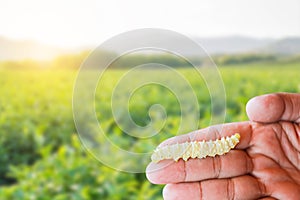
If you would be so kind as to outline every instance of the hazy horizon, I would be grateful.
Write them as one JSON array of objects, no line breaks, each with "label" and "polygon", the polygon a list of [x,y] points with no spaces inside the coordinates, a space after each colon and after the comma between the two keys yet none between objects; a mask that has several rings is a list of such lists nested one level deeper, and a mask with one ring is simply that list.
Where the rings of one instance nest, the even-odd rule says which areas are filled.
[{"label": "hazy horizon", "polygon": [[[211,55],[230,54],[241,54],[245,53],[256,54],[270,54],[293,55],[300,53],[300,37],[276,39],[268,38],[258,38],[242,36],[225,36],[223,37],[211,37],[207,38],[201,37],[189,37],[199,44]],[[33,40],[15,40],[11,38],[0,36],[0,61],[7,60],[21,60],[25,59],[46,60],[51,60],[59,56],[70,54],[74,55],[93,50],[100,45],[98,44],[73,47],[61,47],[53,45],[44,44]],[[199,53],[186,49],[186,55],[193,56]],[[170,37],[170,40],[165,42],[172,46],[173,41]],[[102,49],[109,51],[116,51],[117,47],[113,49]],[[177,44],[183,47],[185,44]],[[144,51],[139,53],[145,54]]]}]

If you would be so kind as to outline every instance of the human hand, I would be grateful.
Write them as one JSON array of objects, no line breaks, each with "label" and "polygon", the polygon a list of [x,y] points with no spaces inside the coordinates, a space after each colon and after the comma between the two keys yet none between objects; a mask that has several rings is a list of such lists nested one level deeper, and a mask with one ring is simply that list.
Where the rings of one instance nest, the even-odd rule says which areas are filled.
[{"label": "human hand", "polygon": [[300,194],[300,94],[294,94],[281,93],[260,96],[252,99],[248,102],[246,109],[250,122],[240,122],[214,126],[187,134],[171,138],[163,142],[160,146],[194,140],[212,140],[237,133],[241,135],[240,143],[235,148],[224,155],[202,159],[189,159],[186,163],[181,159],[177,162],[170,160],[163,160],[158,163],[150,163],[146,170],[149,181],[155,184],[167,184],[163,191],[163,195],[164,199],[253,199],[281,199],[300,200]]}]

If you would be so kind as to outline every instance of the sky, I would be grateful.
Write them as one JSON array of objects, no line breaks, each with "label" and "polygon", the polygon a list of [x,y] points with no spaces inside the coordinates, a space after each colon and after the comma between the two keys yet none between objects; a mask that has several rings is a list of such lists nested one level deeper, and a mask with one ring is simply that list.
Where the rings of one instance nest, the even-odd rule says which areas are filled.
[{"label": "sky", "polygon": [[20,0],[0,0],[0,36],[16,39],[35,40],[41,43],[64,47],[95,46],[115,35],[138,28],[158,28],[169,29],[190,36],[205,37],[234,36],[247,36],[261,38],[282,38],[292,36],[300,36],[300,0],[251,0],[247,1],[237,0],[187,0],[183,1],[167,0],[153,0],[149,1],[135,0],[108,0],[104,1],[90,0],[28,0],[24,1]]}]

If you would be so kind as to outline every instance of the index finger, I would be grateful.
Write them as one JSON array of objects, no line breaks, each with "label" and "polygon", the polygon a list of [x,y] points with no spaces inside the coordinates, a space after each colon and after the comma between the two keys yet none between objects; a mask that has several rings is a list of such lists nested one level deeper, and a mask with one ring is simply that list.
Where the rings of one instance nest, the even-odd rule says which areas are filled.
[{"label": "index finger", "polygon": [[237,122],[233,123],[230,123],[211,126],[204,129],[197,130],[190,133],[173,137],[166,140],[161,143],[158,147],[179,143],[189,142],[193,141],[212,140],[220,139],[220,138],[234,135],[235,133],[239,133],[241,138],[240,142],[237,144],[236,149],[244,149],[249,147],[252,133],[252,128],[250,122]]}]

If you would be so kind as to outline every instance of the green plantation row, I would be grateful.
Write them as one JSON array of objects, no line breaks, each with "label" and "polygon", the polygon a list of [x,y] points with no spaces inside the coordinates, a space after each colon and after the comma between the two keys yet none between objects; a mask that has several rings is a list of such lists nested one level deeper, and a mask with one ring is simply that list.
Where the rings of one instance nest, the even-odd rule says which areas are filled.
[{"label": "green plantation row", "polygon": [[[72,114],[72,91],[77,72],[69,70],[37,70],[0,70],[0,182],[0,199],[35,199],[39,200],[96,199],[161,199],[162,186],[151,185],[146,179],[143,173],[132,174],[118,171],[105,166],[84,151],[77,136]],[[147,125],[152,119],[156,119],[159,126],[160,118],[148,111],[152,104],[161,104],[165,109],[168,115],[161,131],[155,138],[147,140],[149,145],[138,146],[138,140],[133,137],[125,136],[114,120],[110,110],[110,95],[116,84],[124,74],[123,70],[107,71],[102,81],[104,86],[97,89],[95,106],[98,119],[103,123],[103,127],[109,138],[118,146],[124,149],[130,148],[136,151],[152,151],[154,146],[166,138],[177,134],[181,118],[180,106],[175,96],[180,95],[189,103],[188,95],[184,90],[179,94],[175,94],[160,86],[146,86],[139,89],[129,102],[129,108],[130,114],[135,123],[141,126]],[[235,66],[220,68],[226,92],[226,122],[246,120],[245,105],[250,98],[257,95],[274,92],[300,92],[300,63],[282,65],[278,64],[265,66],[261,65]],[[200,108],[199,128],[210,125],[211,111],[210,94],[206,87],[205,82],[193,69],[177,69],[179,73],[188,80],[197,97]],[[152,75],[170,77],[158,70],[154,70]],[[182,128],[182,133],[191,131],[191,127],[187,126]],[[125,117],[121,112],[119,118]]]}]

